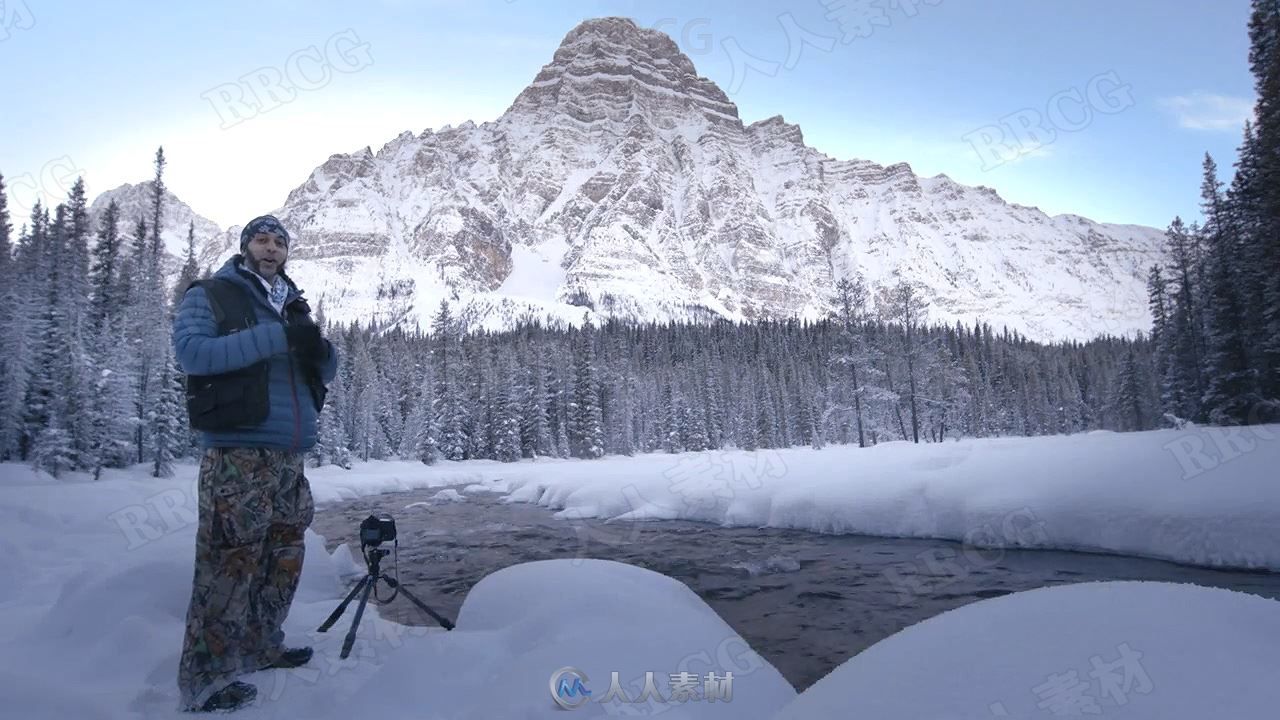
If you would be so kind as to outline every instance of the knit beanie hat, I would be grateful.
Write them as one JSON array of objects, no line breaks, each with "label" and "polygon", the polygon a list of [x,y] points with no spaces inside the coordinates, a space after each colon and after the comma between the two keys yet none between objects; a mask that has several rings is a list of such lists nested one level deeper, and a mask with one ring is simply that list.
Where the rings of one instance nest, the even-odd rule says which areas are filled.
[{"label": "knit beanie hat", "polygon": [[264,215],[255,218],[244,226],[240,235],[240,253],[245,253],[250,239],[260,233],[272,234],[282,239],[287,248],[291,240],[289,234],[279,219],[271,215]]}]

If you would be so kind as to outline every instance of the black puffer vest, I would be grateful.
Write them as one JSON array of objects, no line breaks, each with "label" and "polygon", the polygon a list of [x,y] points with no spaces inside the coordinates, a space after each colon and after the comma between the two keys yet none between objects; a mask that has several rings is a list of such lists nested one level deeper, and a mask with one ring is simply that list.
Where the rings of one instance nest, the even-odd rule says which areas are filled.
[{"label": "black puffer vest", "polygon": [[[248,367],[217,375],[186,375],[186,397],[191,427],[198,430],[220,432],[253,427],[263,422],[269,414],[269,363],[265,360]],[[193,282],[188,288],[199,285],[204,289],[221,336],[247,329],[258,324],[252,299],[243,288],[231,281],[215,277]],[[309,306],[300,298],[285,307],[287,324],[312,324]],[[313,369],[306,368],[307,382],[317,413],[322,409],[327,390]]]}]

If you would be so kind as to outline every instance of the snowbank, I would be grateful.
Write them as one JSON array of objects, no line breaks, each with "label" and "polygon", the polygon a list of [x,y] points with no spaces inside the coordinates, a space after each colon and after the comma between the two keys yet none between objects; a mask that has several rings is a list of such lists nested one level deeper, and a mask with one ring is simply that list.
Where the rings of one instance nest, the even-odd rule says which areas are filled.
[{"label": "snowbank", "polygon": [[1132,433],[1094,433],[1034,438],[975,439],[935,444],[886,443],[872,448],[840,447],[751,452],[719,451],[556,463],[553,470],[527,463],[505,471],[512,501],[534,502],[557,510],[567,519],[593,517],[624,521],[679,518],[727,525],[783,527],[817,532],[950,539],[986,546],[1102,551],[1172,560],[1197,565],[1280,570],[1280,425],[1239,429],[1199,428]]}]

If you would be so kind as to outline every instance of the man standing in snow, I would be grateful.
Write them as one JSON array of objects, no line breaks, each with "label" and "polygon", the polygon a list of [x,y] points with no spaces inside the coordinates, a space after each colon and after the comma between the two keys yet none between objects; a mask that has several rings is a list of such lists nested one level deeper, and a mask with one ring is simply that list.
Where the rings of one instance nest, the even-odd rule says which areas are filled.
[{"label": "man standing in snow", "polygon": [[304,556],[304,533],[314,517],[314,505],[304,470],[305,452],[316,444],[317,420],[327,386],[336,375],[337,353],[312,320],[303,295],[284,272],[291,237],[277,218],[268,215],[252,219],[241,231],[240,250],[212,278],[191,284],[173,320],[173,345],[187,378],[187,398],[192,427],[201,431],[202,459],[198,478],[199,513],[193,585],[178,676],[183,709],[197,711],[230,710],[253,701],[257,689],[234,678],[262,669],[299,667],[311,660],[311,648],[284,648],[282,626],[299,582]]}]

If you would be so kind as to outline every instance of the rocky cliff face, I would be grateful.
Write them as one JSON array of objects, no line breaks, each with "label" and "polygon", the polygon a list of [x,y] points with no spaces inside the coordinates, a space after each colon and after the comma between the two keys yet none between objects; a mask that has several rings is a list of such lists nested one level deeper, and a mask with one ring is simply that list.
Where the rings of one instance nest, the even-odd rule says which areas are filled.
[{"label": "rocky cliff face", "polygon": [[[598,313],[652,319],[721,317],[747,319],[818,315],[828,311],[835,280],[860,271],[873,287],[908,279],[921,284],[935,322],[984,320],[1043,340],[1145,330],[1148,326],[1144,287],[1145,270],[1162,255],[1163,233],[1153,228],[1101,224],[1006,203],[990,188],[963,186],[944,176],[918,178],[908,166],[833,159],[806,145],[800,129],[777,116],[744,126],[736,107],[714,83],[702,77],[669,37],[619,17],[586,21],[568,33],[553,57],[497,121],[399,135],[379,150],[332,156],[291,193],[278,213],[297,237],[290,265],[331,319],[427,322],[441,299],[449,298],[471,322],[497,327],[524,316],[580,319],[585,304]],[[226,239],[214,251],[234,251]]]}]

